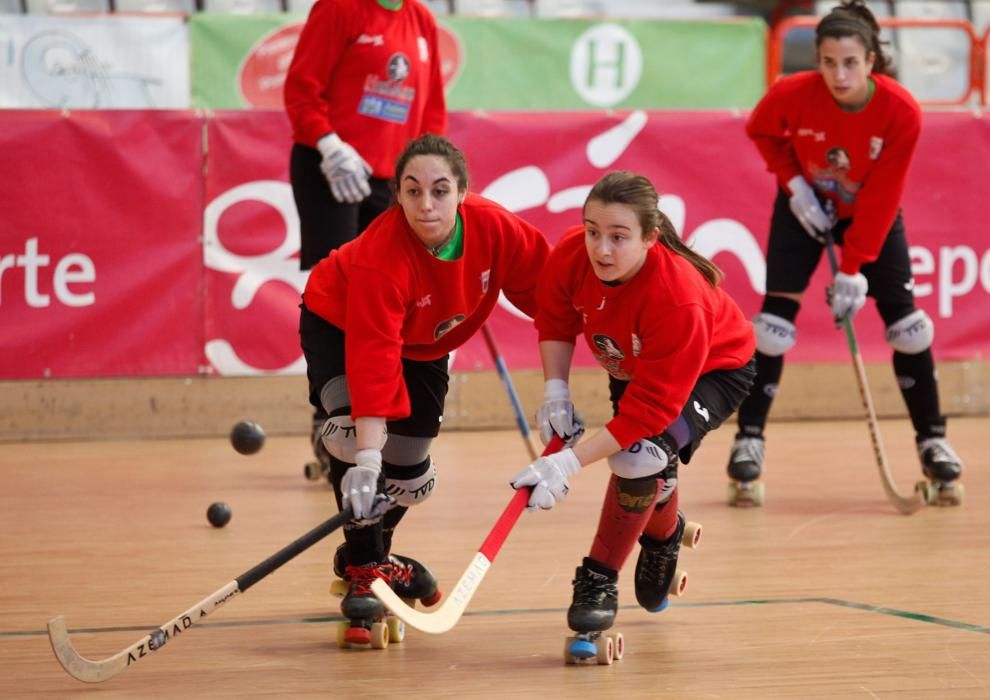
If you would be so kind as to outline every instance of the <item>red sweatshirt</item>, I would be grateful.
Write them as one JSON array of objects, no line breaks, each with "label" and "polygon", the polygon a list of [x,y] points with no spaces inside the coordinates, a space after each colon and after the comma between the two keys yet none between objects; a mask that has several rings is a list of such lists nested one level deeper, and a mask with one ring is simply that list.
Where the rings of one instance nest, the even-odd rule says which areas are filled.
[{"label": "red sweatshirt", "polygon": [[435,19],[428,9],[417,0],[405,0],[398,11],[387,10],[375,0],[318,0],[313,6],[301,34],[284,84],[284,100],[296,143],[312,147],[322,137],[334,131],[371,165],[375,177],[392,178],[395,161],[409,140],[426,133],[445,134],[447,120]]},{"label": "red sweatshirt", "polygon": [[839,219],[853,218],[844,238],[841,270],[849,274],[857,273],[861,265],[876,259],[898,211],[910,164],[920,132],[921,112],[917,103],[906,89],[887,76],[872,75],[876,88],[870,102],[860,112],[845,112],[836,103],[819,72],[800,72],[784,78],[773,85],[751,114],[746,130],[782,186],[795,175],[801,175],[818,190],[834,202]]},{"label": "red sweatshirt", "polygon": [[463,221],[464,249],[460,260],[440,261],[429,252],[408,225],[401,206],[395,205],[377,218],[360,237],[333,251],[312,270],[304,294],[305,307],[345,331],[346,369],[354,417],[379,416],[394,420],[410,415],[410,405],[402,373],[401,359],[434,360],[461,346],[480,328],[495,307],[501,289],[515,306],[531,316],[536,316],[536,282],[549,254],[549,244],[538,230],[490,200],[470,193],[458,209]]},{"label": "red sweatshirt", "polygon": [[540,340],[555,340],[573,343],[581,332],[596,359],[613,377],[630,382],[619,404],[619,413],[605,427],[623,448],[642,438],[659,434],[677,419],[700,375],[713,370],[742,368],[755,353],[754,329],[735,302],[720,288],[713,288],[688,260],[659,243],[649,249],[646,262],[631,280],[615,287],[604,284],[595,276],[585,249],[583,225],[569,229],[551,254],[538,288],[539,311],[536,320]]}]

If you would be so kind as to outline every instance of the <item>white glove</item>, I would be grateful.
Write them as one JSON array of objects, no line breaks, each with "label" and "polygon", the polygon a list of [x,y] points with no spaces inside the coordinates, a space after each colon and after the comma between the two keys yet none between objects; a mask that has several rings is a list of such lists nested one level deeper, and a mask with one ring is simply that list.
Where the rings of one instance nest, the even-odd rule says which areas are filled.
[{"label": "white glove", "polygon": [[841,319],[847,317],[852,318],[865,305],[868,283],[865,277],[859,272],[852,275],[841,272],[837,272],[829,289],[829,301],[834,318]]},{"label": "white glove", "polygon": [[835,222],[823,210],[812,188],[802,176],[798,175],[790,179],[787,184],[792,193],[789,202],[790,209],[802,226],[810,236],[820,243],[825,244],[824,233],[832,228]]},{"label": "white glove", "polygon": [[574,411],[574,406],[570,399],[568,383],[561,379],[550,379],[545,382],[544,402],[536,412],[536,421],[540,431],[540,438],[544,445],[548,445],[554,434],[558,435],[564,442],[566,446],[573,446],[584,432],[584,425],[581,416]]},{"label": "white glove", "polygon": [[578,472],[582,466],[572,449],[568,448],[549,456],[541,457],[517,474],[510,482],[513,488],[517,489],[528,486],[533,486],[526,510],[544,509],[549,511],[557,501],[563,499],[568,493],[568,478]]},{"label": "white glove", "polygon": [[371,174],[371,168],[352,146],[341,140],[335,132],[321,138],[317,143],[317,148],[322,156],[321,169],[336,200],[343,203],[357,203],[369,196],[371,191],[368,180]]},{"label": "white glove", "polygon": [[378,483],[382,468],[382,458],[381,451],[376,449],[362,449],[355,453],[356,464],[346,471],[341,482],[341,491],[342,503],[345,508],[350,506],[354,520],[361,520],[376,515],[375,502],[378,491]]}]

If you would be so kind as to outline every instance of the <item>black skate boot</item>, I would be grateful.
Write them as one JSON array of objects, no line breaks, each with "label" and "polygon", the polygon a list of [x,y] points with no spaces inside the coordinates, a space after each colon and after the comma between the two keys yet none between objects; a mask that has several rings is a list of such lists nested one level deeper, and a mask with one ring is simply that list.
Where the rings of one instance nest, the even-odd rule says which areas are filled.
[{"label": "black skate boot", "polygon": [[[436,604],[441,599],[442,595],[437,586],[437,580],[428,568],[413,558],[400,555],[390,554],[386,560],[392,565],[392,588],[399,597],[408,601],[419,600],[424,606],[429,607]],[[333,563],[333,572],[337,576],[347,582],[346,543],[341,543],[335,552]]]},{"label": "black skate boot", "polygon": [[644,534],[638,539],[641,547],[635,570],[635,591],[638,604],[649,612],[660,612],[668,606],[670,594],[680,595],[686,587],[687,574],[677,569],[677,565],[680,548],[682,543],[694,548],[700,540],[700,526],[694,523],[687,524],[682,512],[678,512],[676,528],[669,538],[662,541],[656,540]]},{"label": "black skate boot", "polygon": [[763,436],[751,436],[737,434],[731,450],[727,471],[731,480],[728,493],[728,502],[730,506],[762,506],[764,502],[764,484],[759,481],[763,468],[765,442]]},{"label": "black skate boot", "polygon": [[341,603],[341,613],[348,619],[338,625],[338,646],[344,647],[369,645],[375,648],[384,648],[389,643],[389,632],[385,617],[385,609],[382,603],[372,592],[370,586],[375,580],[380,579],[392,584],[392,566],[389,561],[356,566],[348,564],[344,570],[344,579],[348,585],[347,592]]},{"label": "black skate boot", "polygon": [[316,481],[325,476],[329,479],[330,455],[323,443],[321,435],[323,426],[329,416],[323,410],[315,410],[313,416],[310,441],[315,459],[307,463],[304,467],[304,475],[308,480]]},{"label": "black skate boot", "polygon": [[621,658],[623,651],[622,634],[602,635],[604,631],[612,627],[618,609],[617,572],[607,574],[600,571],[589,558],[585,558],[577,569],[572,583],[574,588],[572,601],[567,614],[568,627],[578,633],[565,641],[564,655],[566,663],[574,663],[588,659],[597,658],[599,663],[610,664],[612,660]]},{"label": "black skate boot", "polygon": [[964,493],[963,484],[958,481],[962,471],[961,461],[944,437],[930,437],[917,441],[917,450],[924,474],[928,481],[921,481],[916,484],[916,490],[921,493],[927,504],[946,505],[960,505]]}]

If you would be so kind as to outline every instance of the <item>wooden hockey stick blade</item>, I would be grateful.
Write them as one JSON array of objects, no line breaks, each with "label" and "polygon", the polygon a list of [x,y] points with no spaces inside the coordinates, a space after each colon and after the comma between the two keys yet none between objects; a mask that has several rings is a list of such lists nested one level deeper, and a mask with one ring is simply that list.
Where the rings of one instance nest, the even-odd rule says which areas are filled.
[{"label": "wooden hockey stick blade", "polygon": [[926,503],[922,495],[916,491],[910,498],[900,495],[896,489],[880,433],[878,421],[870,392],[864,363],[855,343],[854,332],[849,319],[844,319],[847,336],[852,338],[851,345],[854,367],[861,399],[866,415],[872,444],[884,491],[891,502],[902,514],[910,515],[925,507]]},{"label": "wooden hockey stick blade", "polygon": [[80,655],[73,645],[63,616],[59,615],[49,620],[47,624],[49,638],[54,654],[66,671],[79,680],[90,683],[97,683],[109,679],[163,646],[168,642],[241,593],[352,519],[350,508],[346,508],[205,598],[169,622],[153,630],[147,635],[119,653],[101,660],[92,660]]},{"label": "wooden hockey stick blade", "polygon": [[[896,489],[886,456],[879,429],[879,425],[864,365],[851,319],[847,315],[841,321],[853,362],[855,374],[862,404],[866,415],[873,449],[885,493],[894,506],[903,514],[911,514],[923,508],[926,504],[921,494],[915,492],[912,497],[901,496]],[[825,234],[825,247],[831,271],[834,277],[839,270],[832,232],[828,230]]]},{"label": "wooden hockey stick blade", "polygon": [[[529,499],[531,489],[523,488],[517,490],[453,590],[437,610],[427,613],[416,610],[405,603],[384,580],[378,579],[371,583],[371,590],[380,601],[406,624],[427,633],[440,634],[448,631],[458,622],[509,534],[518,520]],[[543,452],[544,456],[557,452],[565,446],[558,436],[554,436]]]},{"label": "wooden hockey stick blade", "polygon": [[406,604],[385,581],[378,579],[371,584],[372,591],[393,613],[407,624],[426,633],[439,634],[449,631],[458,622],[491,565],[492,561],[526,506],[531,489],[518,489],[509,504],[451,593],[436,611],[427,614],[415,609]]}]

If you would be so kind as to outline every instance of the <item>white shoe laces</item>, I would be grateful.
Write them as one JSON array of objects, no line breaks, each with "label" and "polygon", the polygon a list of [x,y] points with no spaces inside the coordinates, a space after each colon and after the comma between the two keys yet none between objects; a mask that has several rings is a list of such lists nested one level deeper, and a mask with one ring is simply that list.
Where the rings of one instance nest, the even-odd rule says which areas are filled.
[{"label": "white shoe laces", "polygon": [[754,437],[742,437],[736,439],[733,445],[731,453],[731,462],[735,463],[738,462],[750,461],[762,466],[765,446],[765,442],[763,439]]},{"label": "white shoe laces", "polygon": [[917,446],[919,456],[923,462],[926,452],[930,452],[929,461],[933,463],[948,462],[959,465],[961,462],[958,456],[953,450],[945,438],[936,437],[923,440]]}]

